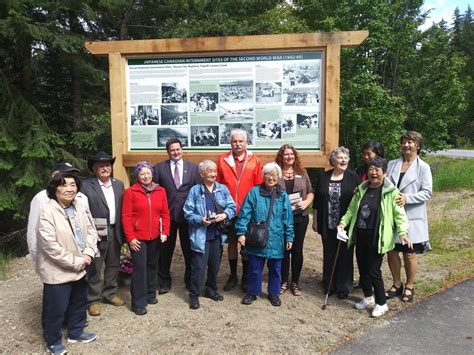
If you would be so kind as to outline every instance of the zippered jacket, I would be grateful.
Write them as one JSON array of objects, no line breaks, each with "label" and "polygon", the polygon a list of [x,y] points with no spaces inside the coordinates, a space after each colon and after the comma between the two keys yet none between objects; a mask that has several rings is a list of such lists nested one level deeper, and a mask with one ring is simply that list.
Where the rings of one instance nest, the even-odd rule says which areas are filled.
[{"label": "zippered jacket", "polygon": [[[394,249],[395,241],[394,235],[402,236],[406,236],[408,232],[408,220],[404,208],[397,205],[395,201],[400,191],[392,184],[388,178],[384,178],[381,195],[380,216],[378,230],[378,244],[377,248],[380,255]],[[360,202],[367,191],[370,183],[368,180],[358,186],[357,191],[350,203],[347,211],[339,223],[349,226],[348,235],[349,239],[347,245],[348,247],[355,243],[354,227],[357,221]]]},{"label": "zippered jacket", "polygon": [[152,240],[157,239],[160,235],[160,231],[169,237],[170,225],[170,217],[166,194],[165,190],[158,185],[148,196],[139,183],[136,183],[124,191],[123,197],[122,212],[122,223],[126,241],[129,242],[135,239],[142,240]]},{"label": "zippered jacket", "polygon": [[[185,217],[189,224],[191,245],[191,249],[196,252],[201,253],[205,253],[206,233],[206,228],[202,223],[203,217],[207,216],[205,192],[206,187],[202,184],[199,184],[192,187],[189,193],[183,208]],[[213,194],[215,199],[215,203],[219,205],[224,211],[228,219],[232,219],[235,215],[236,210],[236,206],[226,186],[215,182],[213,190]],[[227,235],[221,233],[221,242],[224,243],[227,239]]]},{"label": "zippered jacket", "polygon": [[247,155],[246,162],[243,168],[241,176],[237,176],[237,173],[233,156],[231,151],[220,156],[217,162],[217,182],[224,184],[228,188],[233,199],[237,206],[237,216],[241,206],[251,188],[263,182],[262,169],[259,159],[250,151],[247,150]]}]

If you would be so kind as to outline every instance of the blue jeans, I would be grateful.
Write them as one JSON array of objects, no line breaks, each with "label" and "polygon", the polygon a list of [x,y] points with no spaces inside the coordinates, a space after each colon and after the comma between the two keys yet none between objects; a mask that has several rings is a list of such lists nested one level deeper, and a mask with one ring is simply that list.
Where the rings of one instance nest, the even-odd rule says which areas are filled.
[{"label": "blue jeans", "polygon": [[247,287],[247,294],[255,296],[259,295],[262,291],[262,285],[263,269],[266,261],[267,262],[268,272],[268,287],[267,291],[269,295],[275,296],[279,294],[280,290],[281,276],[281,269],[282,259],[268,259],[261,257],[252,255],[248,255]]},{"label": "blue jeans", "polygon": [[43,291],[43,309],[42,314],[43,336],[47,346],[62,344],[62,326],[65,319],[67,322],[68,332],[68,336],[72,338],[78,338],[83,332],[86,323],[87,315],[86,313],[88,302],[87,298],[88,294],[88,284],[84,276],[81,280],[60,284],[44,284]]}]

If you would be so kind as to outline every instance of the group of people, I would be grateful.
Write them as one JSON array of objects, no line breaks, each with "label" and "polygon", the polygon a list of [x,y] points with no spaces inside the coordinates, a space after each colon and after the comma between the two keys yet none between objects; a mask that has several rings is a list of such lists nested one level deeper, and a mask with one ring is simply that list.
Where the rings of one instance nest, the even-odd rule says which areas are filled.
[{"label": "group of people", "polygon": [[[101,315],[103,301],[120,307],[125,302],[116,294],[121,244],[128,243],[132,255],[133,269],[131,279],[131,310],[137,315],[146,315],[148,306],[158,303],[157,294],[165,294],[172,289],[171,265],[178,234],[185,264],[184,282],[189,294],[189,308],[200,309],[200,294],[215,301],[223,301],[224,297],[218,290],[217,279],[224,247],[227,243],[230,274],[222,290],[229,291],[240,286],[244,294],[241,303],[250,306],[261,294],[263,271],[266,263],[268,270],[267,298],[273,306],[281,306],[280,295],[287,291],[300,297],[303,291],[300,281],[305,236],[309,222],[308,206],[313,206],[313,229],[321,235],[323,247],[323,291],[327,296],[335,292],[340,299],[347,298],[353,287],[353,256],[355,247],[360,278],[356,285],[362,288],[365,297],[354,305],[358,310],[374,307],[372,315],[378,318],[388,310],[386,299],[401,296],[403,301],[413,301],[416,269],[416,255],[429,249],[426,212],[426,202],[431,196],[431,175],[429,166],[418,157],[423,138],[416,132],[408,132],[401,137],[402,158],[386,163],[382,144],[370,140],[363,148],[364,165],[355,173],[349,172],[349,151],[343,147],[335,148],[328,157],[333,169],[320,174],[314,188],[294,146],[285,144],[278,150],[275,161],[262,166],[257,156],[247,148],[247,132],[236,128],[230,135],[231,150],[218,157],[217,161],[205,160],[198,165],[183,159],[183,143],[175,137],[167,141],[166,148],[169,158],[153,166],[145,161],[138,163],[134,171],[135,183],[125,190],[123,183],[111,176],[114,158],[101,151],[88,159],[88,166],[95,176],[81,181],[78,176],[79,171],[65,162],[54,167],[53,176],[46,190],[39,193],[32,201],[28,229],[28,246],[44,286],[42,320],[43,334],[49,353],[64,353],[61,328],[65,322],[68,332],[68,342],[89,342],[97,338],[95,334],[84,331],[87,310],[91,316]],[[387,252],[394,285],[385,293],[381,271],[382,259]],[[250,231],[263,223],[264,242],[257,246]],[[401,281],[399,252],[403,254],[407,280],[404,286]],[[242,264],[240,281],[238,275],[239,253]]]}]

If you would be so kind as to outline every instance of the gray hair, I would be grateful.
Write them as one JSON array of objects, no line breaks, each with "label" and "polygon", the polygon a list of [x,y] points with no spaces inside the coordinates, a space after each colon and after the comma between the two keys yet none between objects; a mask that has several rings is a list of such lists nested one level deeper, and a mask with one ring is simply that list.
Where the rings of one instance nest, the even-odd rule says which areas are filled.
[{"label": "gray hair", "polygon": [[247,132],[245,130],[239,129],[233,129],[230,134],[230,141],[232,141],[234,135],[243,135],[245,140],[246,142],[248,138],[247,136]]},{"label": "gray hair", "polygon": [[343,154],[347,156],[349,162],[350,160],[350,154],[349,149],[343,146],[341,146],[332,150],[328,158],[331,165],[332,166],[334,165],[332,164],[336,161],[337,155],[342,153]]},{"label": "gray hair", "polygon": [[209,169],[209,167],[213,166],[215,167],[217,166],[215,162],[211,160],[205,160],[201,162],[200,162],[198,166],[198,170],[200,175],[202,175],[203,172]]},{"label": "gray hair", "polygon": [[279,180],[281,177],[282,179],[282,171],[280,166],[275,162],[271,162],[266,164],[265,164],[262,170],[263,175],[273,172],[273,170],[277,170]]}]

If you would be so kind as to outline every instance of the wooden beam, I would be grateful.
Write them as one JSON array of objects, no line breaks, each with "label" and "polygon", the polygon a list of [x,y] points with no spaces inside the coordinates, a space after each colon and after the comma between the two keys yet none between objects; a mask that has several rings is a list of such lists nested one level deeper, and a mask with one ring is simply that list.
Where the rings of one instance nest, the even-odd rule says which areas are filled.
[{"label": "wooden beam", "polygon": [[112,142],[112,153],[116,158],[114,166],[114,177],[123,181],[127,187],[129,184],[129,178],[123,162],[123,153],[128,150],[127,135],[128,137],[126,122],[127,124],[126,109],[126,96],[125,77],[123,74],[125,71],[125,60],[119,52],[114,52],[109,54],[110,95],[111,109],[111,120]]},{"label": "wooden beam", "polygon": [[184,52],[188,53],[201,54],[213,52],[240,51],[290,50],[313,49],[322,48],[332,44],[338,44],[343,48],[352,47],[356,47],[362,43],[368,36],[368,31],[343,31],[339,32],[328,32],[267,35],[188,38],[168,39],[140,40],[112,41],[86,42],[85,46],[94,55],[104,56],[114,52],[119,52],[123,55],[168,55],[179,54]]},{"label": "wooden beam", "polygon": [[[326,79],[325,94],[324,137],[325,137],[324,144],[321,148],[325,155],[328,156],[331,151],[339,145],[339,120],[340,98],[340,53],[341,45],[334,43],[336,44],[328,44],[326,51]],[[326,160],[325,167],[327,168],[329,163]]]},{"label": "wooden beam", "polygon": [[[167,152],[160,152],[134,152],[123,154],[123,161],[124,167],[134,167],[139,162],[144,160],[149,162],[154,165],[169,158],[168,157]],[[309,152],[299,151],[298,154],[304,166],[327,166],[327,157],[321,152],[313,153],[315,152]],[[183,158],[193,162],[198,163],[206,159],[210,159],[216,161],[218,156],[219,156],[226,151],[219,151],[210,153],[196,152],[191,152],[184,150],[183,154]],[[275,151],[261,152],[257,152],[253,151],[259,158],[262,164],[266,164],[275,160],[276,153]]]}]

